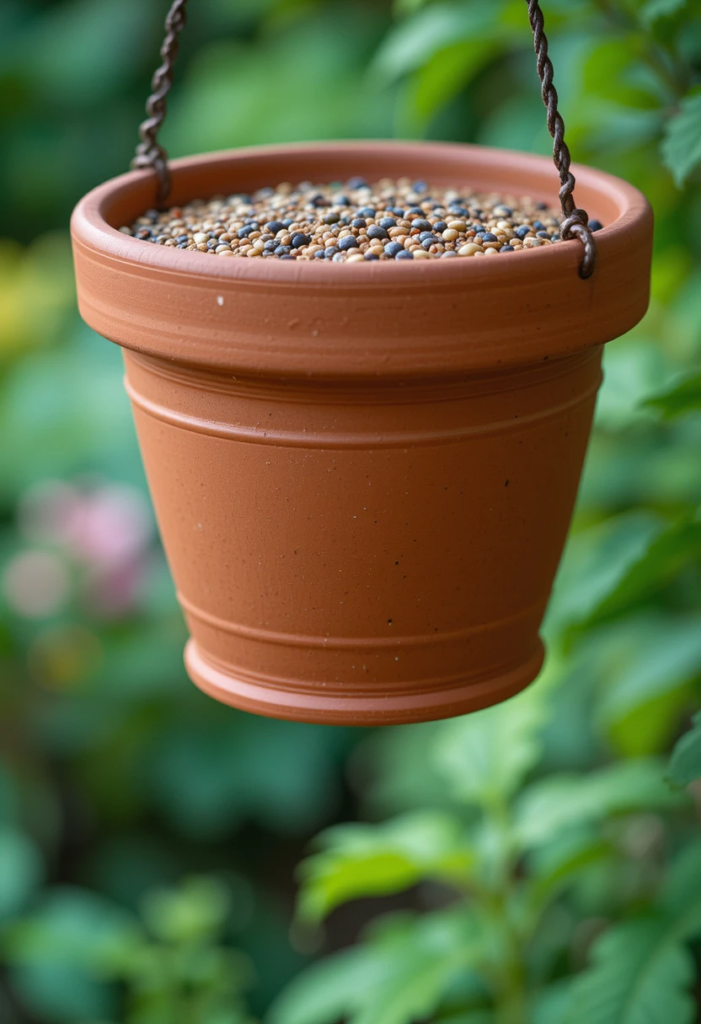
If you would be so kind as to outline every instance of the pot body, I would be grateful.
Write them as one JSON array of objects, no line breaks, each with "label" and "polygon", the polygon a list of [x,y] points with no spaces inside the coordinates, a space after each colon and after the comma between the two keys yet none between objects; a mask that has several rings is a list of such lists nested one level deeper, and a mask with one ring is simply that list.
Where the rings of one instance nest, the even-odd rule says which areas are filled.
[{"label": "pot body", "polygon": [[543,658],[538,632],[571,518],[601,375],[601,348],[521,370],[398,386],[249,380],[169,364],[154,357],[126,353],[127,387],[132,399],[141,448],[163,540],[192,637],[185,659],[192,678],[211,695],[249,710],[288,717],[332,721],[399,722],[464,713],[511,695],[535,678]]},{"label": "pot body", "polygon": [[[286,718],[342,724],[392,724],[461,714],[511,696],[537,676],[544,653],[538,633],[571,519],[601,376],[602,345],[641,319],[647,305],[652,221],[645,199],[633,188],[603,173],[577,167],[580,202],[602,221],[597,269],[587,282],[577,276],[581,250],[576,242],[494,259],[328,265],[265,260],[225,260],[142,243],[115,230],[153,203],[154,181],[148,172],[135,172],[95,190],[77,208],[72,224],[81,313],[96,330],[122,345],[139,439],[165,549],[192,637],[186,649],[187,672],[204,691],[239,708]],[[468,182],[477,189],[552,200],[558,182],[548,159],[471,147],[428,144],[342,143],[252,150],[175,162],[173,202],[288,180],[333,180],[353,172],[372,178],[410,174],[438,184]]]}]

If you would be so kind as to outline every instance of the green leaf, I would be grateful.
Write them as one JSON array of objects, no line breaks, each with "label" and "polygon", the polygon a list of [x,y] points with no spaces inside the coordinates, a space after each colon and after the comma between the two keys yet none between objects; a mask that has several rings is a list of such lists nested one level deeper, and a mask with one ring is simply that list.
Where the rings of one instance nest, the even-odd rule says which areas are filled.
[{"label": "green leaf", "polygon": [[537,849],[528,859],[528,867],[531,880],[527,889],[529,902],[534,910],[540,915],[548,904],[581,877],[590,866],[599,864],[613,856],[612,846],[597,834],[595,830],[576,830],[556,836],[554,841]]},{"label": "green leaf", "polygon": [[138,944],[141,932],[131,916],[109,901],[86,890],[66,886],[53,889],[44,895],[36,910],[8,929],[5,942],[5,953],[10,962],[27,966],[32,964],[51,963],[76,966],[93,975],[109,975],[113,964],[122,958],[123,952]]},{"label": "green leaf", "polygon": [[43,866],[41,856],[35,845],[26,835],[10,825],[1,825],[0,830],[0,919],[10,916],[21,909],[40,882],[43,874]]},{"label": "green leaf", "polygon": [[459,800],[486,807],[496,801],[508,800],[518,789],[528,773],[538,761],[541,751],[541,732],[548,716],[547,687],[540,682],[507,702],[446,723],[438,733],[435,742],[435,760]]},{"label": "green leaf", "polygon": [[445,47],[432,55],[412,77],[408,83],[403,100],[401,117],[403,131],[416,134],[424,131],[431,118],[455,96],[487,66],[500,51],[499,42],[485,37],[477,48],[472,40],[464,40]]},{"label": "green leaf", "polygon": [[552,775],[531,785],[522,793],[515,810],[515,831],[519,842],[524,849],[534,848],[555,839],[569,829],[602,821],[611,816],[638,811],[656,810],[678,806],[683,799],[673,793],[663,779],[664,765],[655,759],[638,759],[616,763],[586,775]]},{"label": "green leaf", "polygon": [[681,187],[692,172],[701,162],[701,89],[696,88],[689,93],[681,102],[679,112],[667,124],[662,145],[663,163],[672,172],[676,185]]},{"label": "green leaf", "polygon": [[647,0],[641,12],[641,16],[648,25],[652,24],[657,19],[675,14],[686,6],[687,0]]},{"label": "green leaf", "polygon": [[492,0],[473,0],[468,4],[437,3],[423,7],[414,15],[398,23],[387,36],[373,59],[371,71],[378,81],[387,84],[423,66],[437,52],[458,42],[468,40],[481,43],[486,33],[490,33],[496,24],[499,5]]},{"label": "green leaf", "polygon": [[380,922],[365,944],[323,960],[298,976],[282,994],[273,1006],[268,1019],[269,1024],[336,1024],[341,1018],[349,1024],[414,1024],[416,1020],[430,1019],[439,1007],[442,996],[456,979],[463,977],[481,952],[481,932],[477,923],[461,908],[424,916],[404,915]]},{"label": "green leaf", "polygon": [[381,825],[348,824],[328,830],[320,837],[321,851],[304,861],[300,870],[302,881],[299,905],[300,916],[309,921],[320,921],[338,905],[363,896],[381,896],[405,890],[426,878],[455,882],[469,873],[476,856],[468,844],[464,824],[446,814],[428,811],[408,814]]},{"label": "green leaf", "polygon": [[3,959],[8,965],[12,985],[35,1016],[48,1024],[73,1024],[77,1021],[104,1019],[113,1010],[110,982],[116,967],[131,956],[138,956],[142,943],[140,930],[131,917],[116,905],[88,891],[70,887],[52,889],[44,895],[33,912],[6,929],[3,944]]},{"label": "green leaf", "polygon": [[697,842],[688,847],[673,863],[661,895],[660,912],[654,916],[617,925],[605,933],[594,945],[591,966],[572,984],[570,1007],[563,1024],[670,1024],[692,1024],[696,1019],[696,1003],[690,992],[696,978],[695,962],[685,944],[701,935],[701,845]]},{"label": "green leaf", "polygon": [[668,915],[678,917],[685,914],[686,935],[698,934],[701,923],[701,840],[697,839],[688,843],[675,858],[665,880],[661,894],[661,902],[664,912]]},{"label": "green leaf", "polygon": [[613,587],[578,625],[584,630],[627,613],[651,596],[656,595],[685,569],[693,564],[701,565],[701,519],[693,518],[677,522],[655,537],[639,555],[636,559],[629,563],[624,573]]},{"label": "green leaf", "polygon": [[573,984],[569,1011],[563,1024],[649,1024],[693,1024],[695,1012],[690,990],[695,974],[693,959],[679,938],[675,927],[662,920],[646,920],[622,924],[605,933],[594,946],[591,967]]},{"label": "green leaf", "polygon": [[158,890],[148,893],[144,901],[144,919],[151,932],[163,942],[176,944],[180,943],[199,942],[215,938],[223,928],[230,913],[230,892],[217,878],[203,876],[185,879],[177,889]]},{"label": "green leaf", "polygon": [[701,370],[686,376],[667,390],[646,400],[645,405],[659,410],[665,420],[672,420],[693,412],[701,412]]},{"label": "green leaf", "polygon": [[609,727],[614,726],[637,709],[682,686],[701,674],[701,619],[697,616],[643,616],[636,624],[639,628],[631,631],[631,648],[625,661],[621,657],[621,651],[614,646],[609,686],[604,694],[601,709],[602,720]]},{"label": "green leaf", "polygon": [[652,542],[663,531],[665,524],[659,517],[646,510],[613,517],[576,535],[571,542],[555,587],[554,597],[548,613],[548,622],[563,629],[572,624],[586,626],[600,607],[621,584],[633,567],[644,558]]},{"label": "green leaf", "polygon": [[680,787],[684,787],[701,778],[701,711],[694,716],[692,728],[680,738],[673,751],[670,763],[669,776],[673,784]]},{"label": "green leaf", "polygon": [[397,17],[405,17],[411,15],[431,1],[429,0],[394,0],[393,9],[393,14]]}]

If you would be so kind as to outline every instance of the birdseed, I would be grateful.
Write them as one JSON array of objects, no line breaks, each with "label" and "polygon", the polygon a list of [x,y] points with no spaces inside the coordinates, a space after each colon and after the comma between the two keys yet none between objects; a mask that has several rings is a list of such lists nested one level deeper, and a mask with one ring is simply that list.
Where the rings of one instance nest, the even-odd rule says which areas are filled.
[{"label": "birdseed", "polygon": [[[151,243],[226,257],[351,262],[490,256],[555,244],[560,241],[560,216],[558,210],[531,198],[476,193],[468,189],[433,187],[422,181],[384,178],[373,184],[357,176],[346,181],[319,185],[306,182],[261,188],[251,194],[220,195],[208,200],[197,200],[164,210],[148,210],[131,225],[120,228],[121,232]],[[595,232],[603,225],[591,220],[590,226]]]}]

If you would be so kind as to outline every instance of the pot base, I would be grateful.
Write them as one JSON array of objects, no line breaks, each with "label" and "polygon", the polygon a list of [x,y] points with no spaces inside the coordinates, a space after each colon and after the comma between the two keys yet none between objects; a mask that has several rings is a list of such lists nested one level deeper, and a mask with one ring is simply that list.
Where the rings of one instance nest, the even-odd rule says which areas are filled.
[{"label": "pot base", "polygon": [[310,723],[352,726],[374,726],[407,724],[456,716],[479,710],[498,703],[518,693],[536,678],[543,664],[545,649],[539,637],[536,648],[527,660],[481,682],[469,677],[459,683],[429,691],[375,696],[363,693],[352,696],[327,696],[317,690],[301,689],[297,680],[290,680],[287,688],[278,681],[268,686],[261,678],[234,676],[225,671],[205,656],[193,639],[185,647],[185,663],[189,676],[202,691],[221,702],[258,715]]}]

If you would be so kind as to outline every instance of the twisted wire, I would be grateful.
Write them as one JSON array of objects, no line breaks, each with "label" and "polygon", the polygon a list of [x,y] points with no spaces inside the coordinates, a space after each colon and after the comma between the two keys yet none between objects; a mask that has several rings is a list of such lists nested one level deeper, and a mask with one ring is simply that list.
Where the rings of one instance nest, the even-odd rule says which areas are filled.
[{"label": "twisted wire", "polygon": [[548,129],[553,139],[553,159],[559,173],[561,185],[559,195],[562,209],[561,236],[564,241],[577,236],[584,246],[584,255],[580,268],[580,277],[589,278],[594,270],[596,258],[596,244],[591,230],[588,225],[589,218],[586,211],[576,207],[574,199],[575,179],[570,167],[571,155],[564,138],[565,128],[563,119],[558,109],[558,94],[553,82],[553,66],[548,54],[548,41],[544,31],[544,17],[538,0],[526,0],[531,27],[533,32],[538,74],[541,82],[541,91],[543,102],[546,108]]},{"label": "twisted wire", "polygon": [[152,93],[148,98],[146,105],[147,118],[139,126],[139,135],[141,140],[136,149],[136,153],[131,165],[133,169],[154,168],[159,181],[158,201],[163,202],[167,197],[171,188],[171,182],[166,151],[158,142],[158,133],[166,115],[166,98],[172,85],[174,64],[178,53],[179,46],[178,37],[186,22],[186,0],[174,0],[166,17],[165,24],[165,36],[160,52],[162,63],[154,73],[151,84]]},{"label": "twisted wire", "polygon": [[[587,278],[593,273],[596,259],[596,246],[586,210],[576,207],[574,199],[575,178],[571,170],[571,155],[564,138],[565,126],[558,108],[558,94],[553,82],[554,72],[548,52],[548,41],[544,31],[544,17],[538,0],[526,0],[533,35],[542,99],[547,111],[547,125],[553,140],[553,159],[559,173],[561,185],[559,195],[562,211],[561,236],[564,241],[577,236],[583,245],[584,255],[580,268],[580,277]],[[151,85],[152,91],[146,103],[147,117],[139,127],[140,142],[131,166],[136,169],[153,167],[159,179],[158,201],[163,202],[170,192],[171,184],[166,151],[158,142],[158,134],[166,114],[166,98],[172,85],[174,64],[178,53],[178,37],[186,22],[186,0],[174,0],[166,17],[165,26],[166,35],[160,51],[162,63],[154,74]]]}]

